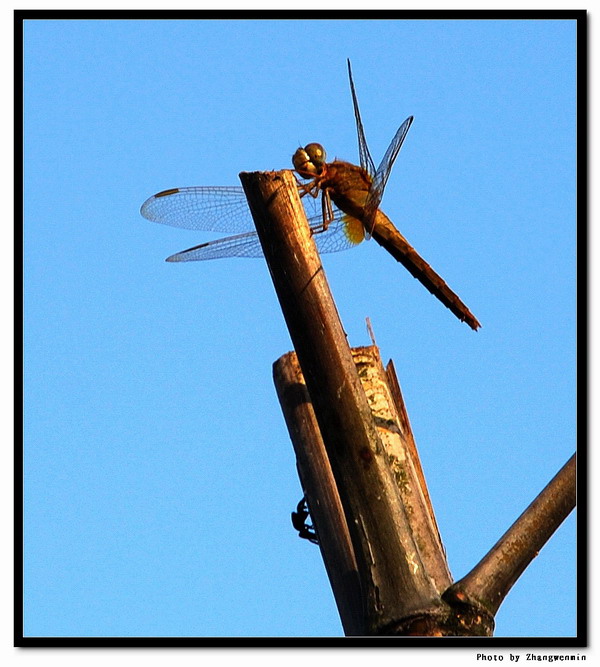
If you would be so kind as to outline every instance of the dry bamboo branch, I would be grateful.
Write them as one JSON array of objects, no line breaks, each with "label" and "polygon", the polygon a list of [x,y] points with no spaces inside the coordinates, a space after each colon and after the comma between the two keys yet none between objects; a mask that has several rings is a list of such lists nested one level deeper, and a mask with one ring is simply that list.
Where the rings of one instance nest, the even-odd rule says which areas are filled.
[{"label": "dry bamboo branch", "polygon": [[389,379],[393,371],[384,369],[378,348],[374,346],[353,348],[352,353],[388,458],[388,464],[394,474],[412,532],[428,575],[433,579],[436,589],[440,595],[451,585],[452,580],[445,556],[445,552],[430,501],[423,472],[412,432],[397,380],[394,375],[395,384]]},{"label": "dry bamboo branch", "polygon": [[437,609],[446,611],[433,582],[427,574],[411,532],[394,477],[390,469],[349,349],[298,195],[296,183],[291,172],[247,173],[240,175],[282,309],[305,379],[341,498],[359,569],[364,608],[364,634],[377,634],[397,622],[426,610],[431,615]]},{"label": "dry bamboo branch", "polygon": [[[440,595],[440,583],[449,579],[442,547],[412,436],[403,445],[403,473],[408,471],[414,497],[404,493],[391,457],[378,431],[323,272],[298,195],[296,183],[290,172],[240,174],[288,328],[297,354],[341,502],[357,566],[360,602],[351,602],[352,592],[343,603],[357,606],[346,616],[354,632],[358,625],[362,635],[446,636],[491,636],[494,613],[519,575],[575,505],[575,458],[571,459],[473,571]],[[396,398],[400,431],[410,432],[400,393],[389,376],[386,386]],[[352,558],[346,542],[345,571],[353,572]],[[419,543],[423,540],[436,551],[432,560]],[[424,522],[418,523],[408,516],[415,506]],[[314,492],[310,508],[318,515],[318,505]],[[300,465],[304,483],[308,476]],[[437,572],[434,580],[427,568]]]},{"label": "dry bamboo branch", "polygon": [[362,608],[357,567],[349,533],[336,485],[303,376],[295,352],[289,352],[276,361],[273,368],[275,385],[296,456],[299,475],[319,541],[319,545],[346,636],[360,635],[363,629]]},{"label": "dry bamboo branch", "polygon": [[444,597],[449,603],[479,605],[493,616],[517,579],[576,505],[576,455],[574,454],[490,551],[466,576],[449,588]]},{"label": "dry bamboo branch", "polygon": [[438,530],[434,512],[417,449],[400,386],[395,369],[394,363],[391,359],[386,367],[387,384],[391,393],[398,416],[402,430],[406,435],[406,445],[411,454],[415,469],[424,498],[427,504],[430,516],[435,525],[440,544],[442,543],[441,537]]}]

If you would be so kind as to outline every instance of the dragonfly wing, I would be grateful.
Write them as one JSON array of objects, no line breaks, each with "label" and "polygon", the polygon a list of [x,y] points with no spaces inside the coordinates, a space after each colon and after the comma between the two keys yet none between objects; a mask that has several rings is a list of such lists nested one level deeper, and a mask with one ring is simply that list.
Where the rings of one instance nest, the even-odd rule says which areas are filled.
[{"label": "dragonfly wing", "polygon": [[392,168],[395,161],[399,153],[413,120],[413,116],[409,116],[402,124],[397,131],[388,148],[380,164],[375,173],[371,187],[365,203],[365,221],[372,220],[375,213],[381,202],[384,190]]},{"label": "dragonfly wing", "polygon": [[218,259],[232,257],[250,257],[257,258],[263,256],[262,250],[258,236],[255,231],[219,239],[201,244],[180,252],[168,257],[166,261],[173,262],[201,261],[213,259]]},{"label": "dragonfly wing", "polygon": [[384,189],[395,161],[398,155],[414,119],[414,116],[409,116],[402,124],[397,131],[388,148],[375,174],[374,181],[377,188]]},{"label": "dragonfly wing", "polygon": [[355,118],[357,129],[360,164],[372,177],[375,172],[375,167],[367,144],[363,126],[360,113],[352,75],[350,60],[347,60],[349,78]]},{"label": "dragonfly wing", "polygon": [[320,253],[329,253],[347,250],[355,247],[365,239],[365,232],[363,224],[357,219],[345,214],[334,206],[334,217],[333,221],[329,223],[327,230],[323,231],[322,216],[317,216],[309,219],[310,225],[313,232],[313,238]]},{"label": "dragonfly wing", "polygon": [[141,208],[141,215],[151,221],[186,229],[222,232],[243,232],[253,229],[253,224],[245,195],[241,187],[195,187],[175,188],[158,193],[145,201]]},{"label": "dragonfly wing", "polygon": [[[168,257],[166,261],[174,262],[201,261],[234,257],[259,258],[263,256],[262,248],[256,231],[246,233],[215,240],[198,245],[180,252]],[[364,238],[364,230],[360,221],[345,214],[338,209],[334,210],[334,218],[326,231],[322,231],[323,226],[321,215],[314,215],[309,219],[314,239],[320,252],[326,253],[340,251],[352,248],[359,244]]]}]

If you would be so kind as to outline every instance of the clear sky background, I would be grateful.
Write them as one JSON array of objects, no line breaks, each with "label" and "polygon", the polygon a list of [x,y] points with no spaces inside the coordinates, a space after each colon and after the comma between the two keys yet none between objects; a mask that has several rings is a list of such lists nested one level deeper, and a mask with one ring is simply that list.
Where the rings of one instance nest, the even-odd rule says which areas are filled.
[{"label": "clear sky background", "polygon": [[[367,21],[29,20],[25,32],[25,633],[29,636],[342,636],[342,629],[318,548],[298,538],[288,518],[301,496],[293,452],[272,383],[271,364],[292,347],[264,261],[234,259],[182,265],[164,263],[164,257],[215,236],[151,224],[140,216],[139,207],[148,196],[165,188],[193,185],[239,185],[238,172],[287,168],[296,146],[319,140],[333,157],[358,161],[345,59],[351,59],[367,137],[376,163],[401,122],[412,113],[416,117],[387,187],[382,207],[405,235],[469,306],[484,326],[477,334],[461,323],[374,242],[322,260],[351,345],[370,344],[364,318],[370,317],[383,358],[395,362],[454,578],[461,578],[479,560],[575,451],[575,183],[575,22],[566,21]],[[496,637],[576,635],[575,516],[573,512],[518,581],[497,614]]]}]

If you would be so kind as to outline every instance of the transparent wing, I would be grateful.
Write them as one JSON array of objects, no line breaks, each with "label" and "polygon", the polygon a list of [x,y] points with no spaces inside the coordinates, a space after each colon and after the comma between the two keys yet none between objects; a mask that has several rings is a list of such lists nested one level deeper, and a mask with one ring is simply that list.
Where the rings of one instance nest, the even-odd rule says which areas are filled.
[{"label": "transparent wing", "polygon": [[375,166],[369,151],[360,114],[359,108],[352,75],[350,60],[347,60],[349,78],[355,118],[357,129],[360,164],[372,177],[375,173]]},{"label": "transparent wing", "polygon": [[163,191],[147,199],[142,206],[140,211],[142,216],[151,221],[186,229],[222,232],[243,232],[253,229],[253,224],[245,195],[241,187],[209,187],[193,187],[175,188]]},{"label": "transparent wing", "polygon": [[256,232],[248,232],[243,234],[232,236],[198,245],[170,256],[166,261],[171,262],[199,261],[224,258],[229,257],[262,257],[263,255],[260,243]]},{"label": "transparent wing", "polygon": [[[254,226],[243,189],[235,186],[198,186],[169,189],[152,196],[145,201],[140,210],[142,216],[151,221],[185,229],[221,232],[244,232],[252,230]],[[308,217],[322,216],[320,203],[313,197],[304,197],[302,200]]]},{"label": "transparent wing", "polygon": [[[233,257],[246,257],[250,258],[263,256],[262,250],[258,236],[256,232],[249,232],[228,237],[201,244],[175,254],[166,259],[171,262],[200,261]],[[321,214],[310,216],[309,221],[317,247],[321,253],[328,253],[346,250],[357,246],[364,238],[363,226],[359,221],[346,215],[336,208],[334,212],[334,218],[326,231],[322,231],[322,218]]]},{"label": "transparent wing", "polygon": [[396,134],[392,140],[375,174],[373,184],[375,189],[383,193],[393,166],[403,144],[414,118],[413,116],[409,116],[402,124],[399,128]]},{"label": "transparent wing", "polygon": [[357,219],[351,217],[341,211],[334,206],[333,209],[333,220],[329,225],[326,231],[322,231],[322,217],[318,216],[317,220],[309,218],[309,222],[313,231],[313,237],[320,253],[327,253],[343,251],[354,248],[362,242],[365,238],[365,232],[362,223]]},{"label": "transparent wing", "polygon": [[371,221],[375,213],[381,202],[386,184],[392,169],[394,163],[399,153],[414,118],[410,115],[402,124],[397,131],[388,148],[380,164],[375,173],[371,187],[365,203],[365,222]]}]

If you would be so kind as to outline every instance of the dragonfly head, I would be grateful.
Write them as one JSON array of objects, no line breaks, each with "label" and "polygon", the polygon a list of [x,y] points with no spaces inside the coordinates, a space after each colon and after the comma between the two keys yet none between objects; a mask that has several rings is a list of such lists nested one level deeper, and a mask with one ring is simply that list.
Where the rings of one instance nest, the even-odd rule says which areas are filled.
[{"label": "dragonfly head", "polygon": [[295,170],[304,178],[313,178],[321,173],[326,159],[326,153],[322,145],[315,143],[311,143],[302,148],[298,148],[294,154],[292,160]]}]

